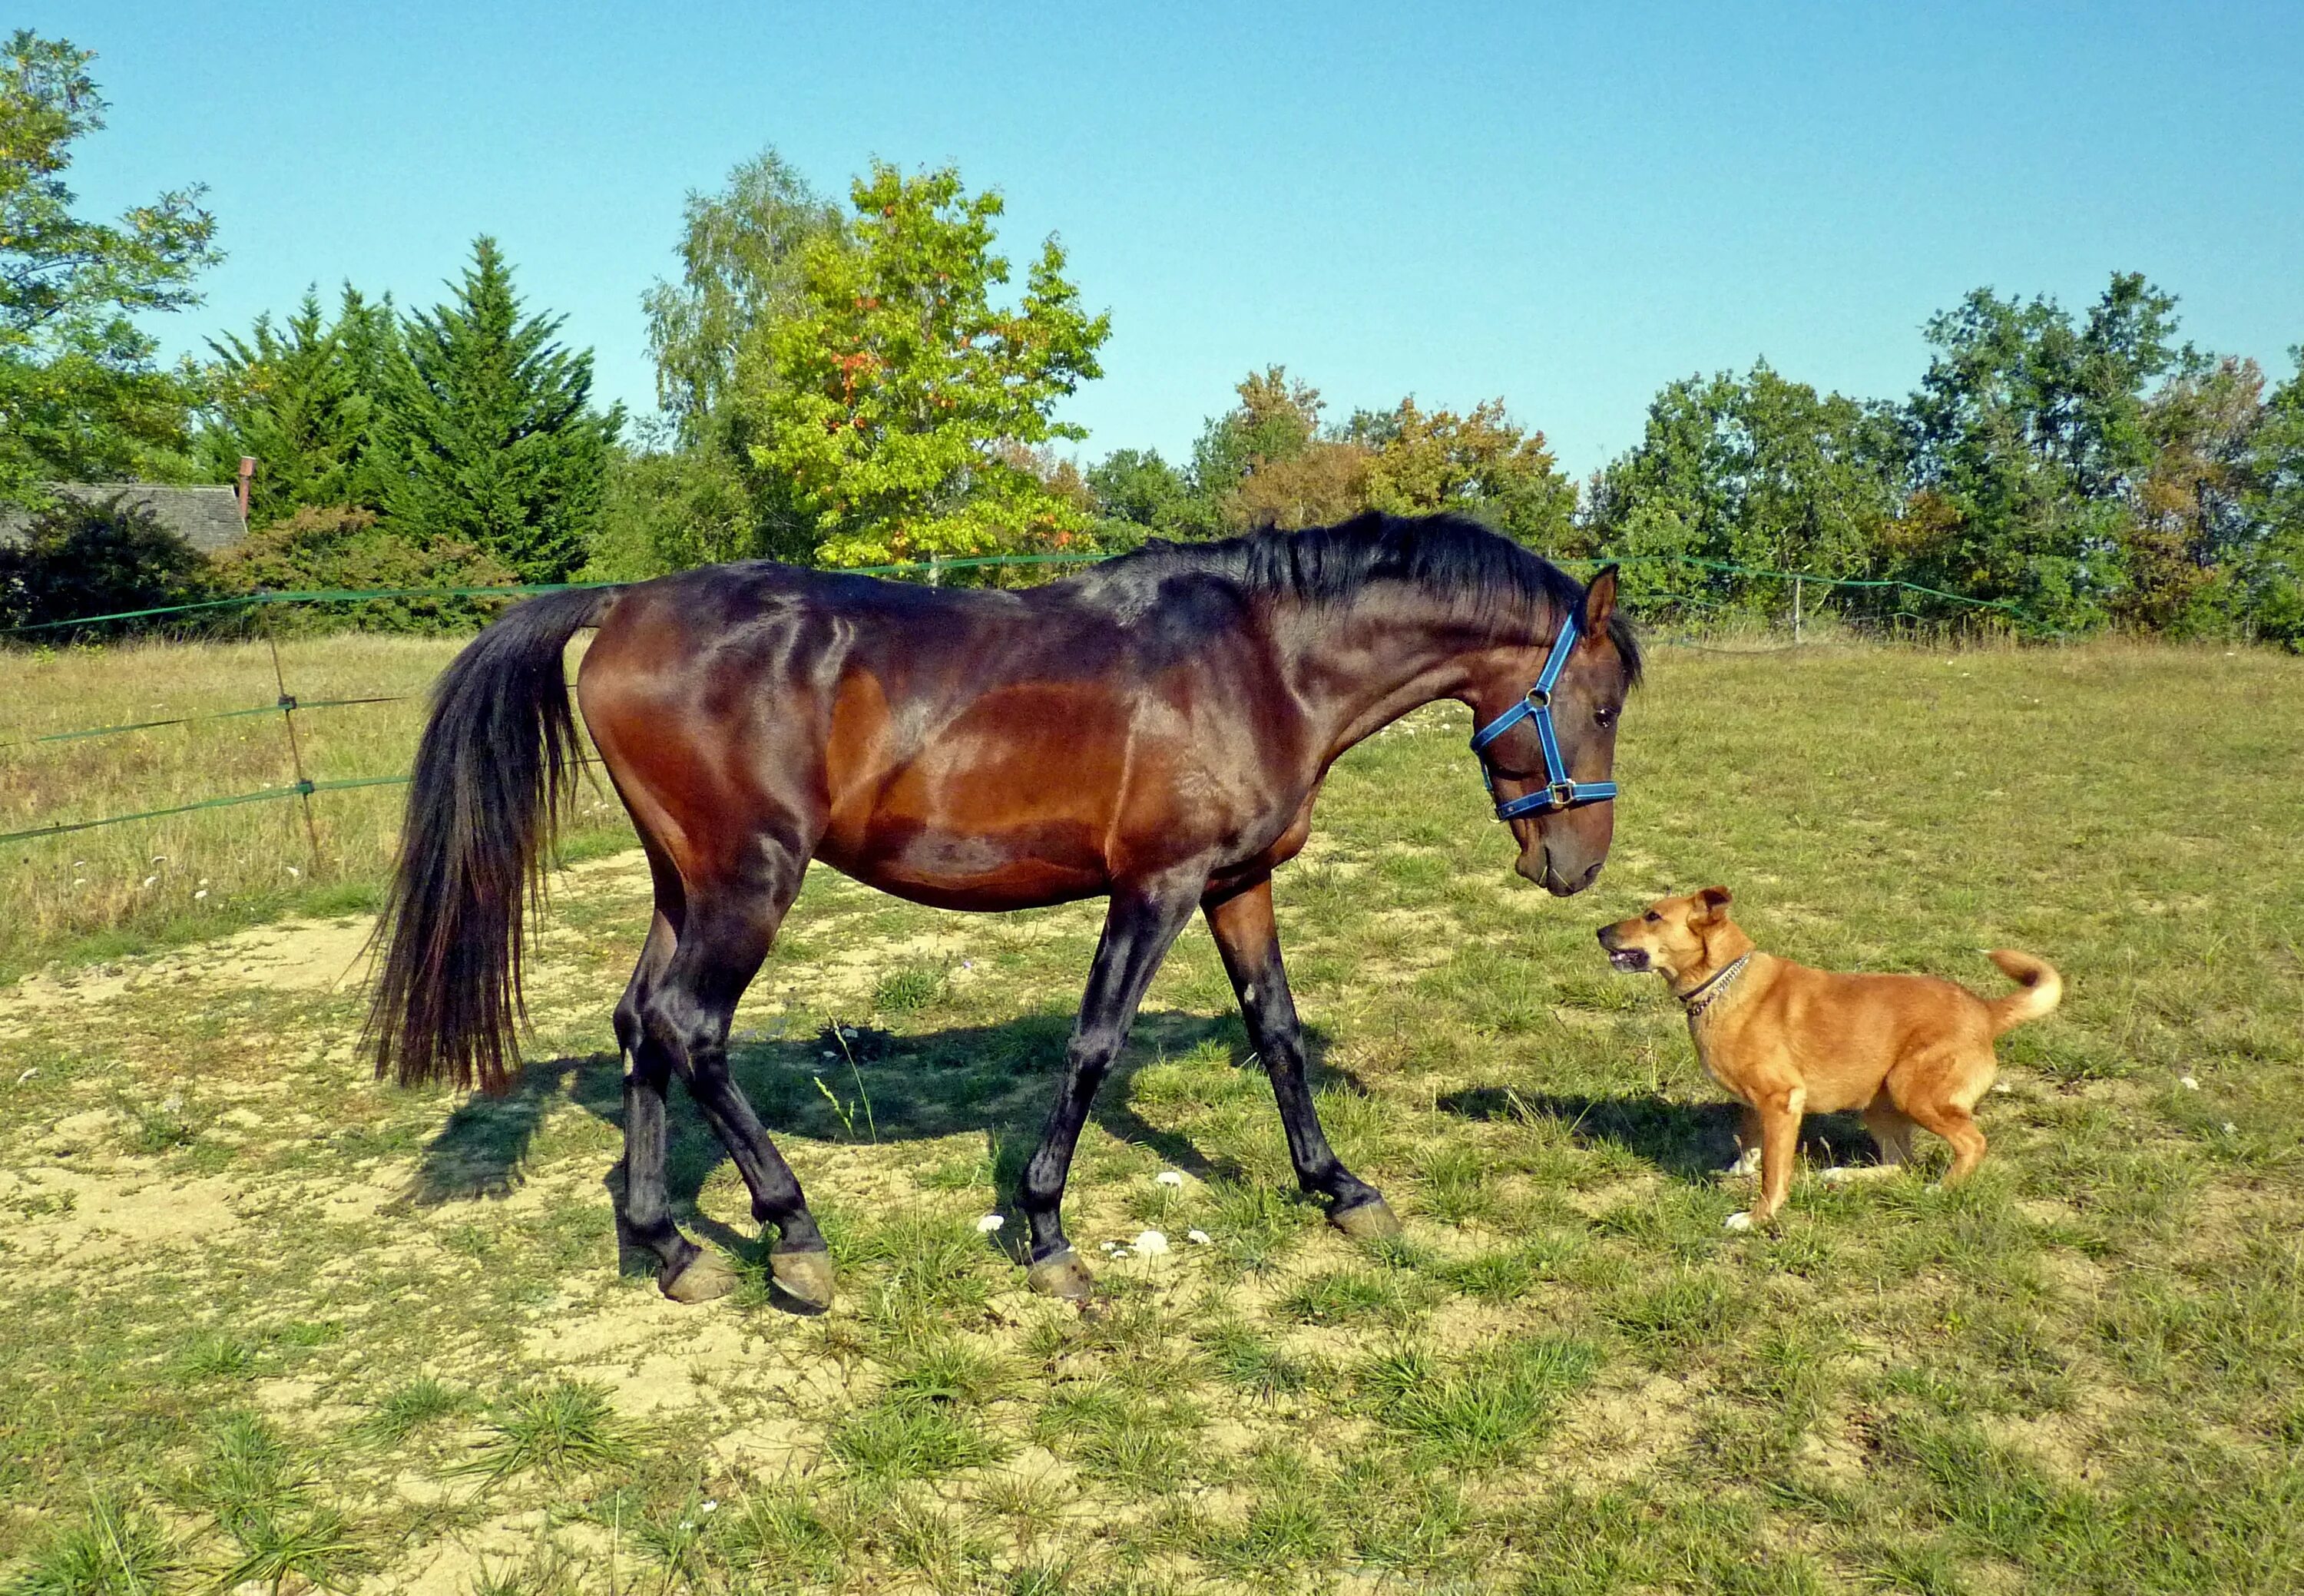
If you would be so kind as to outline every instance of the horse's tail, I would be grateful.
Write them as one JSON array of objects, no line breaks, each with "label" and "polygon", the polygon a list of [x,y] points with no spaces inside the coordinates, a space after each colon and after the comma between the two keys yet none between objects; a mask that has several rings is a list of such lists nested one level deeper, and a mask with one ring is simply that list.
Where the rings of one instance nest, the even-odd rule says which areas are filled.
[{"label": "horse's tail", "polygon": [[611,589],[568,590],[530,599],[508,611],[463,649],[439,680],[417,755],[395,870],[377,933],[385,947],[363,1039],[380,1077],[390,1073],[402,1086],[440,1082],[503,1092],[517,1063],[515,1028],[525,1017],[521,975],[524,910],[544,897],[544,858],[574,787],[580,747],[564,674],[563,650],[577,632],[596,623],[618,595]]},{"label": "horse's tail", "polygon": [[1986,956],[2024,989],[1987,1003],[1995,1037],[2016,1026],[2043,1017],[2059,1006],[2064,985],[2059,973],[2047,961],[2019,950],[1989,950]]}]

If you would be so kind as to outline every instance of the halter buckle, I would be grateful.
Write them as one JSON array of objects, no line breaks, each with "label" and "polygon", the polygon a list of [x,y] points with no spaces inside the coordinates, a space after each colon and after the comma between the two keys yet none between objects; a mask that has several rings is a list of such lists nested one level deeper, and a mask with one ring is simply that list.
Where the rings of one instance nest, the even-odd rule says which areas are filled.
[{"label": "halter buckle", "polygon": [[1571,780],[1557,780],[1548,784],[1546,792],[1550,805],[1554,810],[1565,809],[1574,805],[1577,797],[1576,784]]}]

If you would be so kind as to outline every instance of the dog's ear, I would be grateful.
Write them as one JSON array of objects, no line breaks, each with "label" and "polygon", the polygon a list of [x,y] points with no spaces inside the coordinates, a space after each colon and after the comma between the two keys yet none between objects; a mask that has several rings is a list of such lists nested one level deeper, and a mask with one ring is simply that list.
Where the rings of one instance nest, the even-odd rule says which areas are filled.
[{"label": "dog's ear", "polygon": [[1732,901],[1732,894],[1724,886],[1711,886],[1703,888],[1694,895],[1697,913],[1692,918],[1707,923],[1723,918],[1727,907]]},{"label": "dog's ear", "polygon": [[1616,604],[1618,593],[1618,566],[1610,564],[1597,573],[1588,586],[1580,624],[1582,632],[1587,638],[1602,638]]}]

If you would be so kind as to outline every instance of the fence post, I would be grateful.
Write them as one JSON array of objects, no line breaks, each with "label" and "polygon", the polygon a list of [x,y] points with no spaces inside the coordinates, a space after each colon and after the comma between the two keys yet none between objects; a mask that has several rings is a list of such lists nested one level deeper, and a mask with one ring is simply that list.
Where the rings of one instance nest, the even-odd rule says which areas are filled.
[{"label": "fence post", "polygon": [[322,873],[323,862],[311,802],[313,789],[303,765],[293,717],[298,702],[287,691],[269,613],[265,615],[265,630],[278,690],[277,706],[282,712],[308,838],[314,879],[318,880]]},{"label": "fence post", "polygon": [[1797,647],[1802,641],[1803,589],[1803,577],[1796,573],[1794,579],[1794,641]]}]

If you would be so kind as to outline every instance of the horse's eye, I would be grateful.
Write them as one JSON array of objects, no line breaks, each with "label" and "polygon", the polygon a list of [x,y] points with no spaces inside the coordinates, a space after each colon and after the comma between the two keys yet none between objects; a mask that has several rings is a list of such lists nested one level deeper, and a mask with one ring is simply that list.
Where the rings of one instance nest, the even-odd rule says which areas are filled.
[{"label": "horse's eye", "polygon": [[1613,708],[1603,708],[1595,711],[1595,720],[1597,725],[1604,729],[1614,727],[1619,717],[1619,709]]}]

